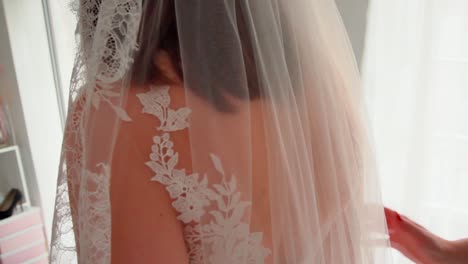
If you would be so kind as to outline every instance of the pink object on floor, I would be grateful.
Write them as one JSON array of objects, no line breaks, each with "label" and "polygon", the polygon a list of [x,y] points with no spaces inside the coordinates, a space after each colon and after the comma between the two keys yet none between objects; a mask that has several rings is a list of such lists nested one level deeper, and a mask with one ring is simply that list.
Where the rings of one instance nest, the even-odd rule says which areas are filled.
[{"label": "pink object on floor", "polygon": [[32,207],[27,209],[23,212],[17,214],[4,220],[0,221],[0,264],[16,264],[23,263],[40,264],[48,262],[47,247],[40,210],[37,208]]},{"label": "pink object on floor", "polygon": [[42,218],[41,220],[40,210],[37,208],[32,208],[25,210],[25,212],[14,215],[4,220],[0,221],[0,238],[2,238],[12,234],[23,230],[27,228],[38,224],[42,224]]},{"label": "pink object on floor", "polygon": [[45,243],[43,240],[42,243],[34,244],[32,246],[28,247],[21,251],[14,254],[9,254],[6,256],[1,258],[1,263],[4,264],[18,264],[23,263],[32,259],[40,256],[47,252],[46,249]]},{"label": "pink object on floor", "polygon": [[18,235],[11,236],[4,239],[0,239],[0,254],[5,254],[11,251],[13,251],[26,245],[34,242],[44,240],[44,236],[43,232],[42,225],[37,225],[20,232]]}]

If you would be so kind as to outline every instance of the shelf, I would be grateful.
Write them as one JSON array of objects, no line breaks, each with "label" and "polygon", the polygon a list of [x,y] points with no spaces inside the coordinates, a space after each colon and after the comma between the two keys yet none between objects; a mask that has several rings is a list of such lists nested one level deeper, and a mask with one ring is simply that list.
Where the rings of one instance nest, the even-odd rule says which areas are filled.
[{"label": "shelf", "polygon": [[14,145],[13,146],[9,146],[0,148],[0,154],[6,153],[9,152],[16,151],[18,148],[18,146]]},{"label": "shelf", "polygon": [[[0,161],[1,165],[0,186],[0,190],[6,194],[12,187],[18,188],[23,192],[25,202],[22,206],[27,206],[31,205],[26,179],[22,162],[21,153],[20,149],[18,145],[11,145],[13,146],[0,147]],[[15,158],[15,162],[9,159],[13,157]],[[1,155],[7,153],[11,155]],[[3,159],[8,158],[7,161]],[[17,182],[19,178],[20,182]]]}]

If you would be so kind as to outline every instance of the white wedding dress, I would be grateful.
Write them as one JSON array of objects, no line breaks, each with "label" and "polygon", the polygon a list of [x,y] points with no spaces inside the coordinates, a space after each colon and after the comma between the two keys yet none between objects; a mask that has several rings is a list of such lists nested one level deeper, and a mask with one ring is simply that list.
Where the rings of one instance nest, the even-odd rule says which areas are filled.
[{"label": "white wedding dress", "polygon": [[79,49],[73,78],[69,114],[65,134],[58,186],[51,255],[51,263],[209,263],[214,264],[389,263],[385,221],[361,106],[358,75],[349,44],[334,3],[330,0],[273,0],[263,1],[241,0],[80,0],[75,5],[78,17]]}]

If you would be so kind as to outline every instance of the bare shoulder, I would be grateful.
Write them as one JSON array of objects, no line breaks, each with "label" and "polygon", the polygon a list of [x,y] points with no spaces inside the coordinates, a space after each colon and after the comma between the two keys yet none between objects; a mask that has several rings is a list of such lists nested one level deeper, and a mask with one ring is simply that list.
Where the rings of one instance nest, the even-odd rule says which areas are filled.
[{"label": "bare shoulder", "polygon": [[[172,201],[165,187],[157,181],[152,180],[156,174],[148,164],[152,159],[154,139],[166,133],[159,128],[164,125],[164,108],[176,108],[183,105],[183,90],[162,85],[158,86],[133,87],[129,90],[125,109],[132,121],[121,122],[121,128],[114,155],[111,194],[113,218],[112,232],[113,236],[113,259],[119,260],[118,263],[150,263],[155,261],[159,263],[187,263],[188,259],[183,236],[183,225],[177,218],[177,214],[172,205]],[[180,141],[185,137],[180,131],[170,134]],[[181,143],[179,151],[183,152],[184,147]]]},{"label": "bare shoulder", "polygon": [[[172,138],[179,141],[184,141],[188,134],[184,128],[188,127],[189,110],[183,111],[186,107],[185,100],[185,91],[183,87],[163,84],[157,84],[153,85],[147,85],[143,87],[132,87],[128,92],[127,100],[125,109],[132,121],[122,123],[121,128],[121,133],[133,138],[132,145],[138,145],[138,149],[145,149],[151,146],[154,136],[160,136],[165,133],[170,133]],[[177,119],[171,118],[171,113],[177,112]],[[185,143],[179,145],[183,150]]]}]

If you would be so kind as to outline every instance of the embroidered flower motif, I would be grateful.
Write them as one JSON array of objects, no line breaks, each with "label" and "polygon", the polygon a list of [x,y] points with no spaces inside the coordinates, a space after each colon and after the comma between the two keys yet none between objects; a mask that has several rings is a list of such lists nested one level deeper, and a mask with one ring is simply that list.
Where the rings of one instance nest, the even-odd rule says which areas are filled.
[{"label": "embroidered flower motif", "polygon": [[158,130],[169,132],[185,129],[189,126],[187,119],[191,112],[190,109],[185,107],[174,110],[169,108],[170,102],[169,90],[169,86],[162,86],[158,87],[152,86],[147,93],[137,95],[144,107],[143,112],[156,116],[160,121],[160,125],[158,128]]},{"label": "embroidered flower motif", "polygon": [[111,219],[108,210],[110,207],[110,199],[108,190],[110,175],[110,167],[106,164],[98,164],[99,173],[86,170],[83,176],[82,183],[88,192],[80,193],[80,201],[78,210],[83,213],[79,219],[78,226],[80,238],[84,241],[89,241],[89,243],[81,245],[81,254],[85,257],[84,262],[91,263],[100,258],[106,260],[110,260],[110,240],[108,234],[110,234]]},{"label": "embroidered flower motif", "polygon": [[[165,133],[161,136],[154,136],[150,161],[146,162],[147,166],[151,168],[155,174],[151,179],[165,185],[170,197],[175,200],[172,204],[179,214],[178,219],[186,224],[184,235],[188,248],[189,259],[191,264],[206,263],[219,263],[234,264],[238,263],[261,264],[271,252],[262,246],[263,234],[259,232],[250,234],[249,225],[242,221],[246,214],[246,209],[250,206],[250,202],[242,201],[241,194],[237,189],[236,177],[232,175],[228,177],[225,172],[220,159],[215,154],[210,155],[214,167],[220,176],[220,182],[210,186],[206,175],[201,176],[197,173],[188,174],[184,169],[176,169],[179,158],[178,153],[173,150],[173,144],[168,133]],[[186,108],[182,108],[176,111],[169,109],[170,100],[168,92],[169,87],[165,86],[160,88],[152,87],[150,92],[137,95],[144,107],[142,112],[154,115],[160,120],[161,124],[158,129],[167,132],[176,131],[188,127],[187,120],[190,110]],[[201,217],[206,217],[210,220],[208,224],[200,224]],[[206,208],[212,208],[208,213]]]}]

